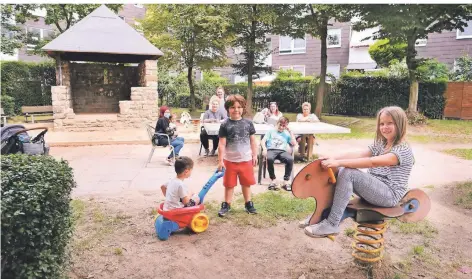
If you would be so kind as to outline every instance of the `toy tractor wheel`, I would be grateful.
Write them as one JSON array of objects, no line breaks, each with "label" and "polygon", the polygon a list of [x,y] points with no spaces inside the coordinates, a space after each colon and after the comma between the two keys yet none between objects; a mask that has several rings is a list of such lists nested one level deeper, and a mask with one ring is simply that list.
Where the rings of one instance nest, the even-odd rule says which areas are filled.
[{"label": "toy tractor wheel", "polygon": [[193,232],[198,233],[204,232],[208,228],[209,224],[209,219],[207,215],[203,213],[199,213],[195,215],[194,215],[191,221],[190,226]]}]

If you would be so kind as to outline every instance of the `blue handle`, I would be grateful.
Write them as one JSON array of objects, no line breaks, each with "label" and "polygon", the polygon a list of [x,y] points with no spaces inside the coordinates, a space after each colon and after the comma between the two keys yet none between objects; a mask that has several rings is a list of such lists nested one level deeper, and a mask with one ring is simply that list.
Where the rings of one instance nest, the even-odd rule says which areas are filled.
[{"label": "blue handle", "polygon": [[212,177],[209,180],[204,186],[198,195],[200,200],[200,204],[203,203],[204,198],[210,189],[215,183],[219,178],[223,177],[224,173],[225,173],[225,169],[224,168],[220,171],[216,170]]}]

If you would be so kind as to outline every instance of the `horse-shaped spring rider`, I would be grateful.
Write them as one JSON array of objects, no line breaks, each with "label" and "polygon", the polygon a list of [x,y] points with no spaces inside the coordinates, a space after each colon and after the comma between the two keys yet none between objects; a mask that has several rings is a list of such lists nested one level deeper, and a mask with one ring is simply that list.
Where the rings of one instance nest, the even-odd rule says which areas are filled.
[{"label": "horse-shaped spring rider", "polygon": [[[342,219],[351,218],[357,222],[353,245],[354,250],[351,256],[363,262],[372,263],[379,261],[383,257],[384,243],[383,235],[387,228],[385,220],[395,218],[403,222],[418,222],[425,218],[429,211],[431,206],[430,198],[420,189],[409,190],[399,203],[394,207],[388,208],[371,205],[361,198],[355,198],[350,201],[343,215]],[[305,166],[295,177],[292,184],[292,192],[295,197],[304,199],[311,197],[315,198],[316,202],[316,208],[309,222],[310,225],[315,224],[328,217],[333,202],[337,169],[323,169],[321,166],[321,160],[317,160]],[[333,241],[335,237],[330,237]]]}]

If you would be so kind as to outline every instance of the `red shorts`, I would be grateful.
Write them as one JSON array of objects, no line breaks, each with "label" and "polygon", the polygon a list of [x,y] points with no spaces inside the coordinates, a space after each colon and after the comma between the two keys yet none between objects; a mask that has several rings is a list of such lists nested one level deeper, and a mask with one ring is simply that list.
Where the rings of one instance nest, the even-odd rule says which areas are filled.
[{"label": "red shorts", "polygon": [[237,179],[239,176],[239,182],[241,186],[250,186],[256,184],[253,167],[252,161],[240,162],[231,162],[224,159],[224,165],[226,169],[223,179],[223,185],[228,188],[232,188],[237,186]]}]

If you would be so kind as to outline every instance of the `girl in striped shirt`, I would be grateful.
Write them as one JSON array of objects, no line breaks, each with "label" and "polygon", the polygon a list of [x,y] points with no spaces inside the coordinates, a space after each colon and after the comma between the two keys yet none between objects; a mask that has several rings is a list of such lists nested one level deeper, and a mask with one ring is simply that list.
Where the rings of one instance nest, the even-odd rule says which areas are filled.
[{"label": "girl in striped shirt", "polygon": [[[309,226],[310,217],[300,223],[300,227],[305,227],[305,233],[312,237],[323,237],[329,235],[335,235],[339,233],[339,225],[343,214],[348,204],[350,197],[354,193],[373,205],[384,207],[394,207],[407,192],[407,184],[414,162],[414,156],[410,147],[405,141],[407,122],[407,115],[401,107],[392,106],[381,109],[377,115],[377,123],[376,136],[373,144],[369,146],[365,150],[346,154],[337,157],[321,158],[323,168],[335,167],[339,169],[333,203],[329,216],[317,224]],[[360,171],[359,168],[369,168],[367,173]]]}]

